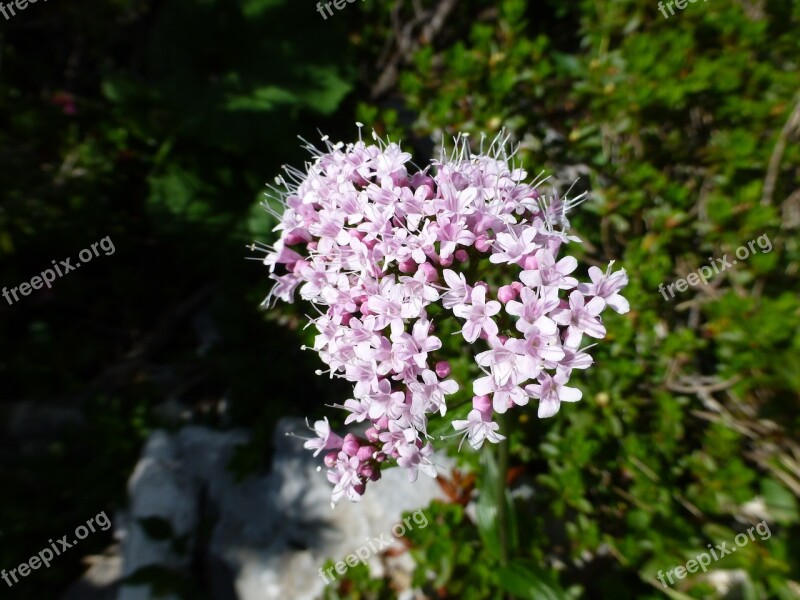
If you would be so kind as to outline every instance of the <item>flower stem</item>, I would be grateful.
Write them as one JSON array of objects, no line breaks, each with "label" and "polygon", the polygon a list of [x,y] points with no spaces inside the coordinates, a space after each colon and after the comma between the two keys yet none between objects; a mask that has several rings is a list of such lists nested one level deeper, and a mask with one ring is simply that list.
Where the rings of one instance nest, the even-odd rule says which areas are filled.
[{"label": "flower stem", "polygon": [[498,453],[497,468],[498,466],[497,491],[498,505],[497,509],[498,527],[500,550],[500,558],[501,566],[506,566],[508,563],[508,522],[506,492],[506,482],[508,469],[509,455],[509,433],[507,430],[509,420],[507,418],[506,414],[497,414],[497,420],[501,430],[507,437],[498,444]]}]

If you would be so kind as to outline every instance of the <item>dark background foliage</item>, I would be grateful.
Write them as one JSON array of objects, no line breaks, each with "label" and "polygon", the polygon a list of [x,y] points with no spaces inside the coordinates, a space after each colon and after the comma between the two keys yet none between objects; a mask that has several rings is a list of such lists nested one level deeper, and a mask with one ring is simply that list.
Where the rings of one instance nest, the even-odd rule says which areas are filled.
[{"label": "dark background foliage", "polygon": [[[593,265],[616,259],[630,274],[631,314],[609,320],[610,339],[595,353],[598,365],[580,381],[585,400],[544,423],[523,415],[513,425],[512,464],[537,494],[516,502],[518,563],[499,571],[490,526],[473,527],[459,504],[431,508],[437,521],[415,539],[421,586],[444,597],[475,598],[556,594],[622,598],[663,598],[655,572],[686,562],[712,542],[732,539],[748,518],[742,505],[758,497],[771,516],[773,535],[714,568],[746,571],[746,598],[798,598],[798,497],[800,490],[798,241],[800,182],[800,4],[787,0],[697,2],[665,20],[652,0],[355,2],[324,21],[307,0],[119,0],[79,3],[38,2],[0,25],[0,286],[14,287],[109,235],[116,249],[11,305],[0,299],[2,441],[0,445],[0,567],[11,568],[100,511],[124,506],[126,481],[149,431],[192,423],[252,429],[254,443],[242,448],[231,468],[244,475],[268,465],[271,428],[280,415],[321,415],[323,404],[345,399],[347,387],[313,375],[319,361],[301,350],[304,306],[258,309],[269,288],[265,270],[246,246],[254,240],[270,242],[272,220],[258,205],[267,184],[285,163],[300,165],[306,157],[296,136],[353,140],[356,119],[412,148],[421,164],[442,138],[459,131],[493,135],[503,126],[521,143],[519,157],[533,175],[546,168],[565,186],[577,177],[593,198],[573,216],[572,227],[586,242],[580,258]],[[102,550],[112,540],[99,533],[10,591],[15,598],[54,597],[81,573],[81,557]],[[774,248],[666,303],[656,289],[766,233]],[[342,597],[382,597],[391,592],[353,570]],[[713,597],[709,583],[694,577],[674,597]],[[467,452],[464,468],[479,465]]]}]

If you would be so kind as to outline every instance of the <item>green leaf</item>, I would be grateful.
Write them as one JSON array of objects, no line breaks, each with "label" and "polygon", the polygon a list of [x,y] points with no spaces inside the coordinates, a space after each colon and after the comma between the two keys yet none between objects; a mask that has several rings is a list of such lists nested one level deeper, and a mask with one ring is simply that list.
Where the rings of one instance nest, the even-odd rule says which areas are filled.
[{"label": "green leaf", "polygon": [[512,562],[506,567],[501,567],[498,572],[500,585],[503,590],[519,599],[526,600],[569,600],[569,596],[558,584],[555,577],[531,562],[518,560]]},{"label": "green leaf", "polygon": [[484,452],[481,457],[482,467],[481,483],[479,487],[480,491],[476,505],[476,515],[478,530],[488,552],[498,560],[501,556],[500,537],[498,527],[498,514],[497,479],[499,475],[494,453],[490,452]]}]

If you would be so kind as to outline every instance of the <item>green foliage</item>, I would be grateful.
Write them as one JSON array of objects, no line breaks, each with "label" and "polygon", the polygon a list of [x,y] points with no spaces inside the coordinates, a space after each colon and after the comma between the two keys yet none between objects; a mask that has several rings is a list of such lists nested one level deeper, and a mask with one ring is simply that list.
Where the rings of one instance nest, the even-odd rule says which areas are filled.
[{"label": "green foliage", "polygon": [[[520,144],[517,158],[534,174],[544,169],[558,176],[567,167],[575,167],[592,199],[570,216],[574,230],[585,242],[580,258],[594,265],[614,259],[629,272],[631,313],[607,317],[608,340],[593,351],[597,366],[576,378],[585,400],[544,422],[522,415],[512,424],[512,464],[522,468],[533,495],[516,501],[521,539],[515,556],[543,570],[566,564],[559,582],[586,597],[659,598],[715,597],[707,579],[693,574],[668,591],[655,579],[656,573],[687,562],[710,543],[729,541],[745,528],[744,504],[762,501],[773,520],[770,540],[757,539],[711,568],[746,570],[745,597],[796,597],[800,567],[792,539],[798,535],[796,445],[800,422],[796,409],[800,389],[798,285],[797,183],[800,179],[798,133],[789,134],[771,192],[764,183],[781,133],[797,103],[800,6],[792,2],[691,4],[665,21],[654,1],[608,0],[569,4],[502,0],[492,12],[481,1],[472,3],[474,20],[456,11],[445,36],[421,45],[399,78],[400,93],[418,117],[410,127],[397,122],[395,106],[384,110],[364,103],[359,110],[396,138],[421,138],[469,130],[474,138],[506,128]],[[672,282],[765,235],[771,243],[709,281],[665,301],[657,286]],[[474,554],[461,555],[447,546],[463,547],[464,532],[437,525],[425,533],[438,541],[439,555],[421,554],[419,570],[450,574],[477,562]],[[490,525],[501,499],[483,482],[475,506],[475,526],[485,561],[497,544]],[[469,576],[469,590],[497,589],[494,572]],[[462,451],[461,464],[479,468],[475,461]],[[503,581],[526,581],[507,571]],[[443,566],[440,554],[458,562]],[[462,593],[448,587],[446,598]]]},{"label": "green foliage", "polygon": [[[281,163],[303,164],[295,135],[314,140],[317,127],[335,138],[352,139],[354,119],[416,145],[461,131],[492,135],[504,127],[520,144],[518,159],[532,174],[545,169],[592,196],[571,218],[586,264],[615,260],[629,272],[631,314],[608,316],[609,339],[594,351],[596,368],[574,377],[585,398],[543,423],[524,410],[508,416],[513,492],[500,492],[503,470],[465,447],[457,457],[460,468],[480,475],[473,507],[437,503],[425,510],[431,524],[406,535],[415,561],[414,585],[439,598],[711,598],[716,593],[706,577],[693,575],[665,591],[655,577],[746,529],[743,504],[763,505],[772,518],[770,539],[756,540],[710,567],[746,571],[745,598],[795,598],[800,587],[800,550],[796,440],[800,431],[800,316],[797,293],[799,144],[785,126],[797,102],[800,4],[786,0],[693,3],[665,20],[653,0],[458,1],[435,35],[426,35],[415,14],[440,2],[363,2],[323,22],[310,4],[286,0],[168,0],[38,4],[4,24],[0,110],[0,262],[5,286],[13,287],[108,234],[118,250],[1,312],[3,408],[22,401],[56,410],[78,408],[82,419],[46,442],[13,439],[1,452],[0,473],[7,489],[0,512],[2,564],[18,565],[54,536],[124,502],[125,481],[150,430],[179,425],[158,410],[165,397],[178,397],[197,423],[250,426],[254,442],[239,449],[231,466],[239,478],[267,463],[275,418],[344,399],[348,386],[311,375],[319,361],[298,349],[313,333],[299,328],[303,306],[260,315],[255,309],[269,287],[262,264],[240,260],[253,238],[269,243],[273,219],[255,204]],[[102,551],[111,536],[98,533],[14,591],[15,597],[54,597],[79,573],[81,553]],[[773,247],[666,301],[657,289],[766,234]],[[389,580],[373,580],[360,565],[326,590],[330,598],[393,598]],[[152,569],[134,574],[128,583],[194,598],[201,595],[180,573]],[[202,353],[182,305],[197,295],[211,315],[221,340]],[[462,383],[476,376],[471,358],[445,327],[441,337],[453,342],[453,374]],[[369,89],[389,68],[398,53],[397,84],[374,100]],[[467,385],[454,397],[448,416],[465,418],[472,393]],[[510,558],[504,562],[497,518],[503,501]],[[151,534],[186,549],[161,523],[146,522]],[[224,422],[204,406],[221,396],[229,407]],[[393,48],[409,22],[413,53]],[[770,166],[782,139],[786,142],[776,168]]]},{"label": "green foliage", "polygon": [[[195,0],[38,3],[3,24],[0,95],[0,287],[13,287],[108,235],[117,249],[10,306],[2,299],[0,330],[6,342],[0,354],[0,421],[13,430],[11,415],[20,406],[78,417],[34,439],[7,436],[0,451],[0,469],[6,490],[0,513],[0,559],[4,568],[14,568],[58,533],[70,532],[90,515],[124,507],[126,483],[145,438],[155,428],[173,428],[187,421],[214,426],[249,426],[254,430],[253,443],[237,453],[236,472],[261,468],[269,461],[273,425],[280,416],[308,413],[319,399],[340,400],[340,386],[308,377],[320,363],[301,349],[291,325],[258,309],[270,286],[263,264],[243,260],[253,239],[270,242],[271,223],[256,204],[282,163],[305,159],[296,136],[312,137],[318,127],[337,133],[331,117],[353,88],[355,76],[343,26],[309,18],[309,5],[287,0]],[[55,598],[83,571],[82,556],[99,552],[113,542],[110,532],[99,532],[12,591],[15,598]],[[170,574],[144,573],[137,583],[150,579],[169,590]],[[203,351],[199,331],[205,327],[214,341]],[[313,382],[298,395],[298,378]],[[225,416],[212,407],[225,400]],[[167,400],[180,410],[164,409]]]}]

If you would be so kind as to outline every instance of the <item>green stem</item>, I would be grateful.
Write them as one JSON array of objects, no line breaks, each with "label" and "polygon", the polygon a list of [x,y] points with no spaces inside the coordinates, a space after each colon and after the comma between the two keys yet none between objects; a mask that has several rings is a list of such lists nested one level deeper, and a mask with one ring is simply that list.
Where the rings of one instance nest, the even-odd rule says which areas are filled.
[{"label": "green stem", "polygon": [[507,429],[508,421],[505,414],[497,414],[497,421],[500,426],[500,430],[507,437],[498,444],[498,459],[497,461],[498,473],[497,483],[498,487],[497,493],[498,503],[497,511],[499,540],[500,546],[500,561],[502,566],[508,565],[508,523],[506,495],[506,482],[508,469],[509,455],[509,438]]}]

